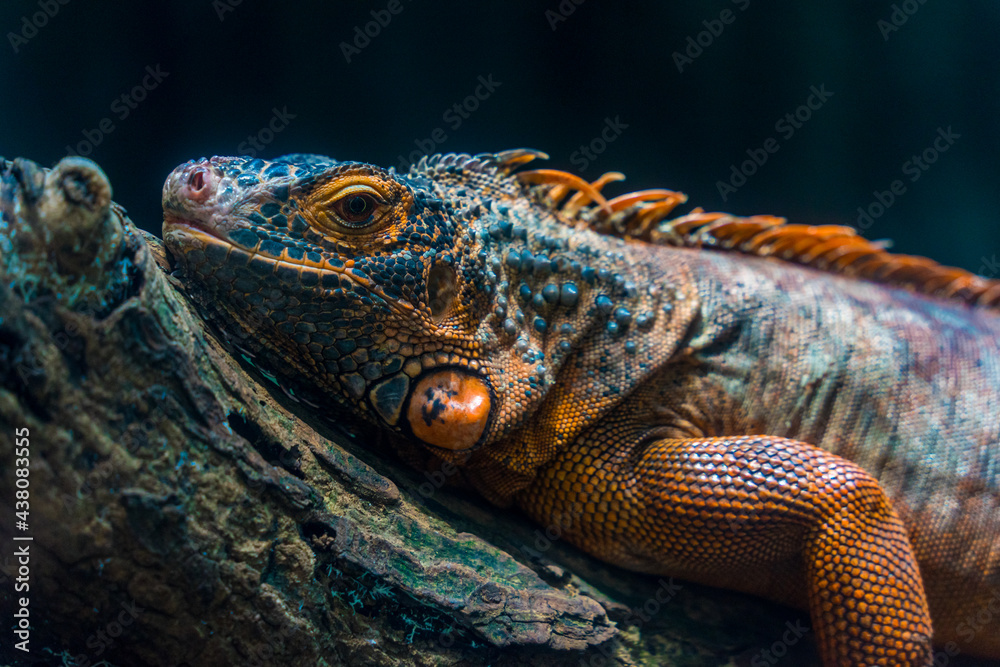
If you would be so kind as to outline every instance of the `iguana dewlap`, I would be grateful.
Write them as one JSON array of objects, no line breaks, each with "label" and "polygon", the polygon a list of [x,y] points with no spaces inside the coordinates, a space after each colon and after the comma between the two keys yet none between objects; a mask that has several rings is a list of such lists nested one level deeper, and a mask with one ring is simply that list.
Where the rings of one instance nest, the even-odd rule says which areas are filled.
[{"label": "iguana dewlap", "polygon": [[459,464],[463,478],[497,505],[515,505],[595,556],[625,567],[740,590],[809,609],[824,665],[931,665],[933,643],[966,653],[1000,658],[1000,283],[918,258],[893,255],[842,227],[790,225],[769,216],[742,218],[699,211],[663,222],[684,196],[667,190],[644,191],[606,200],[599,190],[622,175],[610,173],[592,183],[554,170],[511,172],[540,153],[520,149],[498,154],[433,156],[403,174],[360,163],[297,154],[276,160],[215,158],[182,164],[168,177],[164,190],[164,238],[190,291],[230,342],[249,354],[299,401],[353,412],[410,442],[408,458],[432,468],[448,461]]}]

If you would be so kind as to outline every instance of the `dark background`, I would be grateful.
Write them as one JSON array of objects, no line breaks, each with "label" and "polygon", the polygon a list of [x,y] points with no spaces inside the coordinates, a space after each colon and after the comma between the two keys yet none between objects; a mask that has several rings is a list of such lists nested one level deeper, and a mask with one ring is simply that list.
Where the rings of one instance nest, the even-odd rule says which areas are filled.
[{"label": "dark background", "polygon": [[[611,194],[647,187],[669,187],[689,193],[691,205],[745,214],[774,212],[798,222],[857,224],[858,211],[899,178],[907,190],[864,231],[871,238],[893,238],[896,251],[921,254],[989,275],[1000,275],[1000,228],[996,216],[1000,199],[1000,5],[991,0],[951,3],[935,0],[896,2],[898,29],[888,32],[894,8],[891,2],[806,3],[720,0],[636,5],[588,0],[489,4],[398,0],[400,11],[347,62],[343,48],[389,0],[366,3],[282,3],[229,0],[112,3],[4,0],[0,6],[0,155],[29,157],[49,167],[68,150],[88,151],[106,170],[118,199],[140,226],[160,233],[159,191],[165,176],[175,165],[194,157],[245,152],[249,136],[270,140],[259,156],[308,151],[393,166],[440,128],[435,152],[476,152],[528,146],[548,151],[552,166],[580,171],[579,147],[599,137],[607,117],[627,126],[582,173],[589,178],[617,169],[630,177]],[[771,136],[781,148],[724,202],[716,184]],[[960,136],[915,183],[903,171],[904,162],[931,146],[941,127]],[[834,93],[790,138],[775,130],[775,123],[807,101],[812,85]],[[479,76],[500,83],[457,128],[449,109],[476,91]],[[132,109],[117,99],[142,83],[148,68],[167,73]],[[674,56],[706,30],[705,20],[722,34],[702,34],[703,52],[679,72]],[[275,110],[289,115],[283,128],[268,138]],[[724,9],[732,11],[731,24],[712,24]],[[97,130],[105,117],[114,127],[110,133]]]}]

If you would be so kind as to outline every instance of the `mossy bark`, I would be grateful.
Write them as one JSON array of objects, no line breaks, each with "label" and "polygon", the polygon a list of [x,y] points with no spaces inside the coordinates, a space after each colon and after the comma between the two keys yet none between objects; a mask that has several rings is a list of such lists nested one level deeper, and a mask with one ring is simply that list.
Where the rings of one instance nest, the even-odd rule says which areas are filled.
[{"label": "mossy bark", "polygon": [[[115,665],[673,665],[768,664],[779,652],[787,664],[817,664],[809,632],[807,615],[742,596],[665,579],[635,575],[592,560],[560,541],[557,527],[540,527],[400,465],[372,432],[348,428],[349,415],[314,415],[220,346],[172,283],[157,241],[138,232],[114,203],[104,173],[89,161],[66,159],[50,172],[24,161],[0,162],[0,488],[4,625],[22,594],[30,597],[30,654],[18,652],[4,636],[3,658],[15,665],[42,660],[87,666],[106,660]],[[16,428],[29,430],[29,513],[24,530],[14,523]],[[14,593],[17,566],[8,545],[30,543],[30,592]]]}]

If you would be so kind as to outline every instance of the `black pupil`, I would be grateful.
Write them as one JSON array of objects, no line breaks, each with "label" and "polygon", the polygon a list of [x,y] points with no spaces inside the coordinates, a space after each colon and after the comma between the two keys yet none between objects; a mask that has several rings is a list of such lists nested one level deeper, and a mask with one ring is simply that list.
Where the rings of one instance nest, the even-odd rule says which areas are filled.
[{"label": "black pupil", "polygon": [[369,203],[365,197],[361,196],[355,196],[348,199],[347,206],[349,213],[355,216],[360,216],[367,212],[369,208]]}]

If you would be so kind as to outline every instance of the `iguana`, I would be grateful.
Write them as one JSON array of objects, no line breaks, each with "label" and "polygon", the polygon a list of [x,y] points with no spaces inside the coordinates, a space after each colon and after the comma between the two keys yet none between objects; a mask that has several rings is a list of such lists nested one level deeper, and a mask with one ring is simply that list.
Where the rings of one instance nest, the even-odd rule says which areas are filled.
[{"label": "iguana", "polygon": [[596,557],[627,568],[739,590],[809,610],[825,666],[931,665],[934,643],[948,651],[1000,658],[1000,283],[920,258],[892,254],[846,227],[793,225],[771,216],[739,217],[700,210],[667,220],[685,196],[669,190],[645,190],[606,200],[600,190],[623,175],[610,172],[591,183],[563,171],[522,169],[541,152],[521,149],[494,154],[434,156],[420,160],[408,173],[313,155],[289,155],[273,161],[224,156],[188,162],[171,173],[164,186],[164,238],[182,281],[227,338],[297,400],[322,411],[346,410],[400,436],[404,457],[427,470],[447,468],[498,506],[515,506]]}]

